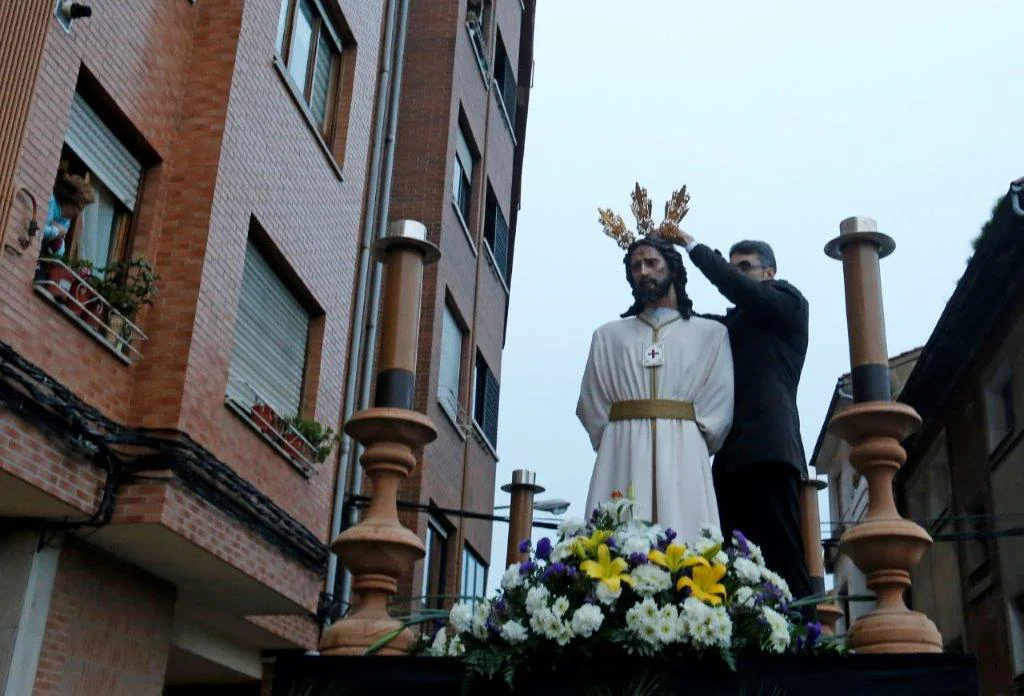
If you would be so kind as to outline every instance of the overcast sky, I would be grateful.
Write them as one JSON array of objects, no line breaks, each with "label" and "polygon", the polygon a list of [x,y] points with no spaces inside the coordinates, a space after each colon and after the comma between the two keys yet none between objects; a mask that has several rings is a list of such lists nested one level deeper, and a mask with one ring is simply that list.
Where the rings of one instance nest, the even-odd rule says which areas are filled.
[{"label": "overcast sky", "polygon": [[[631,301],[618,248],[601,234],[596,207],[612,206],[630,222],[629,194],[636,180],[649,189],[657,216],[672,190],[687,183],[693,199],[684,227],[702,241],[725,252],[733,241],[761,238],[774,245],[781,277],[795,284],[810,300],[810,345],[798,396],[804,441],[809,457],[838,376],[849,370],[841,265],[821,252],[844,217],[869,215],[898,242],[896,252],[881,264],[890,355],[924,344],[964,269],[972,240],[1011,181],[1024,174],[1024,91],[1019,80],[1024,3],[1018,0],[864,2],[843,4],[815,2],[725,3],[681,1],[543,0],[537,11],[534,78],[528,120],[522,206],[518,223],[507,340],[501,371],[498,484],[508,481],[514,468],[532,468],[549,496],[571,500],[570,515],[582,516],[595,454],[574,412],[592,330],[624,311]],[[720,312],[728,305],[690,264],[689,293],[698,312]],[[490,588],[501,578],[507,526],[495,525]]]}]

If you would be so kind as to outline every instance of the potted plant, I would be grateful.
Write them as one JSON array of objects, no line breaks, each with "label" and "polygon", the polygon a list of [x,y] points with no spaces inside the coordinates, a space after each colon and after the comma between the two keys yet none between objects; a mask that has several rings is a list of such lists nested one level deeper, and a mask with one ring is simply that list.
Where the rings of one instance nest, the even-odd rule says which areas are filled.
[{"label": "potted plant", "polygon": [[296,416],[288,421],[292,428],[285,436],[286,441],[295,449],[307,455],[317,463],[321,463],[327,459],[339,437],[331,427],[324,426],[317,421]]},{"label": "potted plant", "polygon": [[271,406],[258,398],[253,404],[251,408],[252,418],[261,431],[267,434],[271,434],[279,431],[279,418],[277,414]]},{"label": "potted plant", "polygon": [[157,291],[156,282],[160,277],[153,272],[152,264],[141,258],[113,262],[103,269],[103,279],[98,290],[116,312],[110,314],[107,320],[108,330],[107,340],[121,339],[130,341],[130,335],[125,336],[125,320],[132,320],[139,308],[145,305],[151,305]]}]

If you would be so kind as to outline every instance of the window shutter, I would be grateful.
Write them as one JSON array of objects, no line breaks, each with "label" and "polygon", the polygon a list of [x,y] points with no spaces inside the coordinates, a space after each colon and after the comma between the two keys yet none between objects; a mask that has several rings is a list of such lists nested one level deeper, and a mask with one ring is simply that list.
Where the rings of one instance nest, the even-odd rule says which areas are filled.
[{"label": "window shutter", "polygon": [[492,446],[497,447],[497,442],[498,412],[499,406],[499,394],[500,388],[497,379],[488,368],[486,372],[484,414],[483,430]]},{"label": "window shutter", "polygon": [[441,356],[439,368],[439,376],[438,397],[449,409],[453,415],[458,415],[459,397],[459,390],[462,344],[463,334],[450,309],[446,305],[443,316],[441,343]]},{"label": "window shutter", "polygon": [[72,101],[65,140],[67,144],[85,164],[129,210],[134,210],[143,166],[110,130],[98,115],[76,91]]},{"label": "window shutter", "polygon": [[461,127],[457,130],[456,147],[456,155],[469,181],[472,182],[473,174],[473,155],[466,138]]},{"label": "window shutter", "polygon": [[504,70],[504,78],[501,84],[502,98],[510,122],[514,130],[515,124],[517,100],[517,88],[515,78],[515,73],[506,52],[503,57],[505,65]]},{"label": "window shutter", "polygon": [[232,380],[245,382],[271,405],[279,415],[286,417],[295,416],[299,411],[304,373],[309,325],[309,315],[279,278],[263,257],[250,242],[247,246],[241,293],[235,331],[235,340],[229,371]]},{"label": "window shutter", "polygon": [[493,246],[492,250],[497,267],[502,277],[508,282],[508,253],[509,235],[508,226],[504,216],[500,209],[496,204],[494,218]]}]

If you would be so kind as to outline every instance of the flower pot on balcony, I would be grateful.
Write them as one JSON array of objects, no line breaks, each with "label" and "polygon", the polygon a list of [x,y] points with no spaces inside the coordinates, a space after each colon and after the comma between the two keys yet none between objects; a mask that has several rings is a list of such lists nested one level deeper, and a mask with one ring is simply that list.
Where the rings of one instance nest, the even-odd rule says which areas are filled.
[{"label": "flower pot on balcony", "polygon": [[104,334],[107,342],[116,347],[120,347],[125,335],[126,321],[122,315],[112,310],[106,320],[107,329]]},{"label": "flower pot on balcony", "polygon": [[58,262],[44,264],[44,277],[49,284],[45,289],[59,302],[73,305],[70,299],[73,295],[74,290],[80,279],[71,269]]},{"label": "flower pot on balcony", "polygon": [[293,457],[298,457],[306,463],[312,463],[314,460],[314,454],[309,444],[298,434],[292,431],[288,431],[283,435],[284,440],[287,445],[285,448],[289,455]]},{"label": "flower pot on balcony", "polygon": [[261,402],[257,402],[251,407],[252,420],[259,428],[263,433],[270,434],[277,432],[278,428],[278,417],[275,411],[268,404]]}]

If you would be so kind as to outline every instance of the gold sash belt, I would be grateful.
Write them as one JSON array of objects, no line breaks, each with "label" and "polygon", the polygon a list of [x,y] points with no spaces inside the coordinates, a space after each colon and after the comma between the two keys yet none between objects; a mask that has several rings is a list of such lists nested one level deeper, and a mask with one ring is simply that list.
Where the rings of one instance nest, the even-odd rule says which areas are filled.
[{"label": "gold sash belt", "polygon": [[659,399],[650,399],[646,400],[633,400],[612,402],[608,421],[659,419],[687,420],[696,421],[693,403],[686,401]]}]

